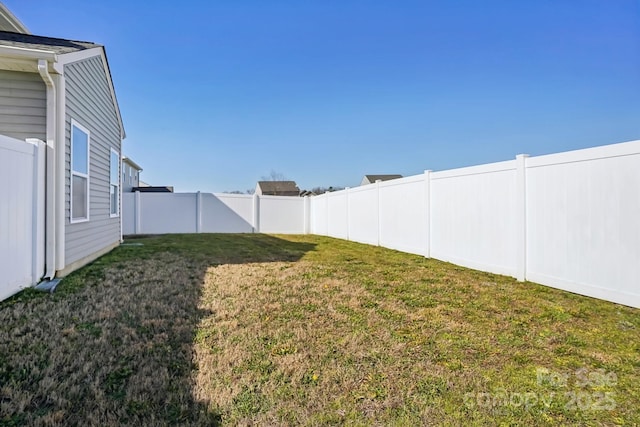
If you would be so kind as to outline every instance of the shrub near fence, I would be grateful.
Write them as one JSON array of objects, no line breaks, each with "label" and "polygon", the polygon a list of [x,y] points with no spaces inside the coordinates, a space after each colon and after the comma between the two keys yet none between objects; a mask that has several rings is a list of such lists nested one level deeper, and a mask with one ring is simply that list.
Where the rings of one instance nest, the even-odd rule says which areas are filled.
[{"label": "shrub near fence", "polygon": [[640,148],[640,140],[625,143],[536,157],[518,156],[513,160],[465,168],[434,172],[343,190],[309,198],[215,194],[124,194],[124,234],[198,232],[224,232],[311,233],[377,245],[447,261],[479,270],[502,274],[640,308]]}]

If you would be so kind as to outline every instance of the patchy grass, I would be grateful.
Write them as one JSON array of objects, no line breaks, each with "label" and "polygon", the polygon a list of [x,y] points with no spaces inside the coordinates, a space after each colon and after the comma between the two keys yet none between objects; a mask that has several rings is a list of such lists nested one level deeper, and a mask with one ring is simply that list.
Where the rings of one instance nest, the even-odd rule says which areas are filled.
[{"label": "patchy grass", "polygon": [[65,279],[53,296],[26,291],[0,305],[0,425],[218,425],[323,425],[327,424],[370,425],[464,424],[469,425],[637,425],[640,421],[640,311],[622,306],[390,250],[316,236],[217,235],[181,235],[134,239],[144,246],[123,246]]}]

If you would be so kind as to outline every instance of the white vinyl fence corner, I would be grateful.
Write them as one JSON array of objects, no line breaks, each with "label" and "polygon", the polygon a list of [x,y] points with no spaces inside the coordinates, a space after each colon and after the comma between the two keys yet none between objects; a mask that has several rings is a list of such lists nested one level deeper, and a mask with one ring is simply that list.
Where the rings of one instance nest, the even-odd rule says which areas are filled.
[{"label": "white vinyl fence corner", "polygon": [[0,135],[0,207],[0,269],[2,276],[0,283],[0,300],[5,299],[24,288],[34,285],[44,275],[44,222],[46,145],[42,141],[34,139],[23,141]]}]

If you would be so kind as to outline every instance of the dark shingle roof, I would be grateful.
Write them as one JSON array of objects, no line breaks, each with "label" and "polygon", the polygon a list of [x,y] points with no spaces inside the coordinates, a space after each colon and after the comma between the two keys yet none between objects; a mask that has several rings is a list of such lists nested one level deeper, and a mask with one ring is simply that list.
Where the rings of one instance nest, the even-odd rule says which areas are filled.
[{"label": "dark shingle roof", "polygon": [[0,31],[0,46],[5,46],[34,49],[52,52],[58,54],[64,54],[89,49],[102,46],[91,42],[77,41],[33,35],[2,31]]},{"label": "dark shingle roof", "polygon": [[377,180],[384,181],[395,179],[402,178],[402,175],[398,174],[388,174],[384,175],[365,175],[365,176],[370,183],[373,183],[377,181]]},{"label": "dark shingle roof", "polygon": [[259,181],[258,184],[259,185],[263,195],[272,195],[293,196],[297,196],[301,193],[295,181]]},{"label": "dark shingle roof", "polygon": [[173,193],[174,191],[174,187],[172,186],[148,186],[144,187],[132,187],[132,192],[136,192],[137,191],[143,193]]}]

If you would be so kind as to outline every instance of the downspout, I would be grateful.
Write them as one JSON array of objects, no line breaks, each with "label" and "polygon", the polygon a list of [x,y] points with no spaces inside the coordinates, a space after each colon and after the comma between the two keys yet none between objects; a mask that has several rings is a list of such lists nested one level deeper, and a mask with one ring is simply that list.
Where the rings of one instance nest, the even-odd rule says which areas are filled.
[{"label": "downspout", "polygon": [[56,186],[55,194],[56,224],[55,228],[56,254],[56,270],[61,271],[66,267],[65,248],[66,236],[65,232],[66,228],[66,129],[66,83],[64,75],[60,73],[53,76],[54,81],[57,85],[56,112],[56,172],[55,184]]},{"label": "downspout", "polygon": [[48,70],[48,61],[39,58],[37,67],[38,71],[46,86],[46,168],[45,225],[45,262],[46,266],[45,277],[50,279],[54,279],[55,273],[56,247],[55,243],[56,231],[55,203],[56,199],[55,194],[56,184],[55,186],[56,166],[55,157],[56,149],[55,142],[56,118],[55,114],[56,110],[56,89],[52,78]]}]

